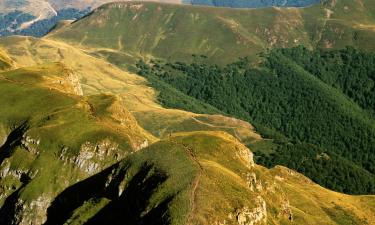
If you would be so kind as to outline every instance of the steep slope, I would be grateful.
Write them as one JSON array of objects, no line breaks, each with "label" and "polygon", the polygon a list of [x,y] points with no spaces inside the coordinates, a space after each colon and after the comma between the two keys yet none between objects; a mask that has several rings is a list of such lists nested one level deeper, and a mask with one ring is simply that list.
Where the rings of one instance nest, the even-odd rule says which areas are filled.
[{"label": "steep slope", "polygon": [[16,223],[27,224],[33,223],[40,224],[46,214],[41,211],[56,195],[70,185],[100,171],[116,162],[132,152],[143,148],[157,139],[139,127],[135,119],[114,96],[101,94],[85,98],[81,96],[82,92],[78,80],[72,72],[63,65],[58,63],[40,65],[36,67],[24,68],[0,73],[1,96],[0,101],[3,106],[0,113],[1,140],[0,159],[1,169],[0,189],[1,197],[0,224]]},{"label": "steep slope", "polygon": [[[9,37],[0,39],[0,48],[7,50],[8,54],[18,65],[25,66],[36,66],[40,64],[54,62],[61,62],[74,72],[78,78],[82,87],[83,95],[88,96],[103,93],[112,93],[120,96],[122,102],[136,118],[142,126],[154,135],[158,137],[166,137],[171,133],[185,131],[210,130],[217,130],[226,131],[237,137],[246,143],[260,139],[259,135],[255,133],[253,127],[248,123],[238,120],[222,116],[207,115],[197,114],[180,110],[170,109],[166,109],[157,103],[157,94],[154,89],[150,88],[146,80],[136,74],[124,71],[102,59],[95,58],[78,49],[61,42],[54,41],[46,39],[40,39],[28,37]],[[218,110],[212,110],[213,115],[221,112]]]},{"label": "steep slope", "polygon": [[12,61],[2,49],[0,49],[0,71],[3,70],[5,70],[11,68],[13,63]]},{"label": "steep slope", "polygon": [[369,0],[355,1],[339,0],[304,8],[230,9],[226,8],[198,7],[150,3],[115,3],[102,6],[89,16],[69,26],[53,32],[49,37],[58,40],[62,40],[77,46],[89,48],[91,52],[107,57],[117,63],[134,62],[134,58],[156,58],[191,61],[192,55],[203,55],[208,56],[210,60],[219,63],[235,61],[239,57],[249,56],[253,57],[268,48],[303,45],[309,48],[321,48],[325,49],[340,48],[350,45],[369,50],[374,50],[373,40],[374,34],[373,27],[375,23],[374,17],[375,3]]}]

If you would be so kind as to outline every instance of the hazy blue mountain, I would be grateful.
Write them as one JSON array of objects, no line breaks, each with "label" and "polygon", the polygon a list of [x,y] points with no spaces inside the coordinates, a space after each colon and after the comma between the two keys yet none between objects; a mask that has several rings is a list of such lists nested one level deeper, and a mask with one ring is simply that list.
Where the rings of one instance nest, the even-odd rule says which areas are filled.
[{"label": "hazy blue mountain", "polygon": [[[57,11],[57,15],[48,18],[37,20],[37,17],[33,15],[19,11],[15,11],[7,14],[0,14],[0,36],[19,35],[31,36],[40,37],[46,34],[56,25],[58,21],[63,20],[75,20],[80,18],[87,14],[91,9],[81,10],[70,8],[68,9],[64,9]],[[36,21],[34,22],[27,26],[23,28],[23,24],[27,23],[34,20]]]}]

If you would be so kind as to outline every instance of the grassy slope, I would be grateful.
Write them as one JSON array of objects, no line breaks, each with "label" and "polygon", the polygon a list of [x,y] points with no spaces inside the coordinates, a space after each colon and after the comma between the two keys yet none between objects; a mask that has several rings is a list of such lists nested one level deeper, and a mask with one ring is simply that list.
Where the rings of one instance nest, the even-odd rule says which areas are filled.
[{"label": "grassy slope", "polygon": [[[113,164],[117,160],[137,149],[146,140],[152,142],[156,139],[139,127],[136,121],[117,100],[114,96],[108,95],[87,98],[70,93],[66,93],[66,87],[70,82],[64,66],[58,63],[14,70],[0,73],[0,101],[2,106],[0,110],[1,148],[0,158],[2,179],[0,180],[1,200],[2,207],[0,211],[1,217],[6,221],[8,216],[13,216],[6,211],[15,207],[7,198],[13,193],[23,200],[26,207],[41,196],[40,201],[47,201],[71,184]],[[94,152],[96,145],[102,145],[107,157],[103,160],[95,156],[86,158],[82,152],[89,151]],[[42,215],[38,215],[36,211],[27,212],[21,210],[21,216],[31,217],[37,222]],[[53,87],[49,86],[52,78],[55,82]],[[94,168],[89,166],[94,164]]]},{"label": "grassy slope", "polygon": [[118,64],[133,62],[134,57],[148,58],[153,57],[177,60],[190,60],[192,54],[203,54],[209,56],[211,60],[221,63],[233,61],[239,57],[244,56],[255,57],[257,53],[271,47],[288,47],[302,44],[311,48],[342,48],[348,45],[353,45],[367,50],[374,49],[372,44],[375,21],[372,12],[375,8],[373,1],[356,1],[340,0],[334,5],[318,5],[301,9],[291,8],[237,9],[202,7],[183,6],[149,3],[117,3],[104,5],[89,16],[71,25],[52,32],[49,37],[54,39],[63,40],[78,46],[84,46],[94,53],[107,57]]},{"label": "grassy slope", "polygon": [[[46,39],[40,39],[25,37],[9,37],[0,39],[0,47],[4,48],[16,63],[23,66],[34,66],[42,63],[46,63],[58,61],[64,64],[78,76],[85,96],[102,93],[109,93],[120,95],[121,100],[126,107],[136,118],[140,125],[157,137],[165,137],[171,132],[181,131],[208,130],[225,130],[238,137],[245,142],[255,138],[260,139],[259,135],[255,134],[254,129],[247,123],[236,120],[241,126],[233,127],[233,122],[226,117],[224,124],[218,124],[217,117],[213,116],[196,114],[184,111],[164,108],[157,103],[157,94],[152,88],[148,87],[145,79],[137,75],[122,70],[104,60],[93,57],[87,54],[82,50],[63,43]],[[200,117],[208,119],[204,124],[199,121]]]},{"label": "grassy slope", "polygon": [[[105,186],[105,173],[98,174],[81,182],[60,194],[49,210],[51,214],[58,212],[63,221],[68,221],[73,224],[80,224],[86,221],[90,224],[103,222],[114,224],[119,221],[137,222],[147,224],[217,224],[221,223],[232,224],[238,224],[238,218],[246,206],[251,212],[260,206],[259,199],[264,199],[266,206],[267,220],[261,217],[261,221],[265,221],[269,224],[286,224],[291,211],[294,224],[372,224],[375,216],[372,211],[375,207],[372,203],[374,197],[368,196],[360,196],[354,197],[340,194],[325,190],[301,175],[283,167],[279,167],[269,170],[259,166],[252,166],[246,153],[247,149],[234,138],[225,133],[219,132],[193,132],[191,133],[178,133],[167,139],[162,140],[145,149],[134,154],[111,168],[112,173],[109,185]],[[96,191],[83,192],[91,182],[95,182]],[[82,194],[78,200],[69,194],[75,191]],[[249,182],[249,174],[256,176],[256,182]],[[56,220],[50,217],[47,224],[56,224]],[[244,220],[250,223],[254,219],[249,216]],[[286,208],[281,208],[286,202],[290,202]]]},{"label": "grassy slope", "polygon": [[2,49],[0,49],[0,71],[3,70],[4,70],[8,69],[12,67],[12,61]]}]

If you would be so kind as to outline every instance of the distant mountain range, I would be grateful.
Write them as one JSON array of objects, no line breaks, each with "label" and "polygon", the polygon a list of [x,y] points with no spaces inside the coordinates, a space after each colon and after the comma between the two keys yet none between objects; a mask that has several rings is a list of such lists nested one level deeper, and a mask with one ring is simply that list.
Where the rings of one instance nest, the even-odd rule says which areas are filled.
[{"label": "distant mountain range", "polygon": [[[2,0],[0,3],[0,36],[19,35],[32,36],[39,37],[43,36],[47,33],[61,20],[75,20],[80,18],[99,6],[112,1],[113,0],[76,0],[78,1],[68,0],[61,1],[53,0]],[[180,3],[196,5],[202,5],[222,7],[253,8],[272,6],[288,7],[290,6],[297,7],[301,7],[320,2],[317,0],[233,0],[153,0],[157,2],[172,3],[180,4]]]}]

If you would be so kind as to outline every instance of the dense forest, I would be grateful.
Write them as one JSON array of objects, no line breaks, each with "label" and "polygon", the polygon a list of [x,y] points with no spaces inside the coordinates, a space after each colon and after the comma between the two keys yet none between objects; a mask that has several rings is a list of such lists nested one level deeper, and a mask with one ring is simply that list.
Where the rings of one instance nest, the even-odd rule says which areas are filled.
[{"label": "dense forest", "polygon": [[[160,91],[160,101],[166,106],[200,112],[205,110],[201,107],[194,109],[199,103],[190,104],[189,96],[224,113],[251,122],[263,136],[274,140],[273,152],[258,151],[255,145],[251,147],[255,151],[258,162],[269,167],[281,164],[303,173],[316,182],[329,188],[346,193],[357,194],[375,193],[375,151],[374,84],[375,54],[362,52],[351,48],[338,51],[310,51],[302,47],[290,49],[277,49],[264,54],[262,64],[254,67],[245,57],[236,62],[223,67],[211,64],[201,56],[194,63],[188,64],[179,62],[173,63],[152,62],[148,63],[138,62],[139,74],[145,76],[155,88]],[[174,93],[180,92],[179,98]]]},{"label": "dense forest", "polygon": [[24,23],[32,20],[36,18],[35,17],[29,14],[22,13],[21,11],[16,11],[8,14],[0,14],[0,36],[7,36],[12,34],[14,30],[18,29],[20,25]]}]

